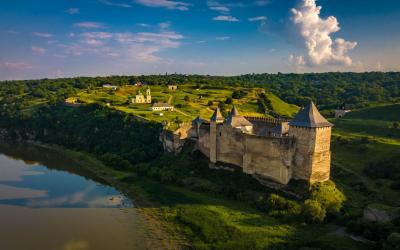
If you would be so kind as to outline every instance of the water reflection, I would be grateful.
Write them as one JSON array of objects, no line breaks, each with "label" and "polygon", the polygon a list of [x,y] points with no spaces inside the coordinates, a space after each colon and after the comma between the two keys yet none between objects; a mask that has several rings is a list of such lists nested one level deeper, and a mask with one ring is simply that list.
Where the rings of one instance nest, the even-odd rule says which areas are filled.
[{"label": "water reflection", "polygon": [[24,206],[34,208],[81,208],[132,207],[132,203],[113,188],[103,185],[66,171],[55,170],[48,168],[56,166],[61,167],[65,170],[71,167],[72,162],[60,160],[60,155],[54,152],[45,154],[45,162],[52,165],[42,166],[39,162],[32,159],[27,162],[21,159],[24,155],[24,153],[28,153],[31,158],[37,158],[39,149],[32,146],[25,146],[26,151],[23,151],[22,145],[15,145],[14,149],[8,148],[7,155],[0,155],[0,204],[15,205]]},{"label": "water reflection", "polygon": [[143,236],[147,233],[130,200],[116,190],[80,170],[76,163],[53,151],[27,145],[10,145],[0,142],[0,249],[11,250],[39,249],[44,250],[50,249],[67,250],[146,249],[147,239]]}]

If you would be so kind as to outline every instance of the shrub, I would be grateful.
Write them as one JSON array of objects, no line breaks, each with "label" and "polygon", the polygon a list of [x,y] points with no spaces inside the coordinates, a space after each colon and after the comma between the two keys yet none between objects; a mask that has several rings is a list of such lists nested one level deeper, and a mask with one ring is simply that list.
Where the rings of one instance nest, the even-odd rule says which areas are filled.
[{"label": "shrub", "polygon": [[232,104],[233,101],[231,97],[229,97],[225,100],[225,104]]},{"label": "shrub", "polygon": [[327,213],[336,214],[341,210],[343,203],[346,199],[344,195],[341,191],[337,189],[335,183],[331,181],[328,181],[324,182],[320,182],[314,183],[311,187],[311,189],[310,198],[319,202],[322,206],[322,207],[326,209]]},{"label": "shrub", "polygon": [[271,194],[268,199],[267,202],[267,209],[269,214],[273,216],[284,217],[291,217],[299,215],[301,212],[301,206],[296,202],[292,200],[287,199],[276,194]]},{"label": "shrub", "polygon": [[400,248],[400,233],[391,233],[393,234],[389,235],[386,241],[383,245],[383,249],[386,250],[399,250]]},{"label": "shrub", "polygon": [[242,90],[235,90],[232,94],[232,98],[235,99],[241,99],[245,96],[246,96],[247,93]]},{"label": "shrub", "polygon": [[207,106],[212,106],[213,105],[213,101],[209,100],[211,101],[208,101]]},{"label": "shrub", "polygon": [[302,214],[304,219],[308,222],[313,223],[318,223],[322,222],[325,218],[326,214],[326,211],[321,204],[317,201],[308,199],[304,203],[302,210]]}]

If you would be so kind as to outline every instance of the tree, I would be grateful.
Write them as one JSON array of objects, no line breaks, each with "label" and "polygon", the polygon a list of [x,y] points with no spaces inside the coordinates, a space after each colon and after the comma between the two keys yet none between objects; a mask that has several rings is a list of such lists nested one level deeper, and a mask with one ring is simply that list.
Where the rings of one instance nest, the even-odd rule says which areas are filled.
[{"label": "tree", "polygon": [[398,129],[400,125],[399,124],[398,122],[394,122],[393,124],[393,128]]},{"label": "tree", "polygon": [[187,95],[185,95],[184,99],[187,103],[188,102],[190,101],[190,97]]},{"label": "tree", "polygon": [[233,101],[231,97],[229,97],[225,100],[225,104],[232,104]]},{"label": "tree", "polygon": [[208,100],[207,106],[212,106],[213,104],[214,103],[210,100],[209,102]]},{"label": "tree", "polygon": [[339,190],[336,187],[335,183],[329,180],[329,181],[324,182],[320,182],[314,183],[311,187],[310,199],[318,201],[321,204],[323,208],[325,208],[328,213],[336,214],[337,213],[341,210],[343,203],[346,199],[345,195]]},{"label": "tree", "polygon": [[326,211],[323,207],[319,202],[315,200],[307,199],[304,203],[302,210],[302,214],[304,218],[307,222],[314,223],[318,223],[322,222],[325,218],[326,214]]}]

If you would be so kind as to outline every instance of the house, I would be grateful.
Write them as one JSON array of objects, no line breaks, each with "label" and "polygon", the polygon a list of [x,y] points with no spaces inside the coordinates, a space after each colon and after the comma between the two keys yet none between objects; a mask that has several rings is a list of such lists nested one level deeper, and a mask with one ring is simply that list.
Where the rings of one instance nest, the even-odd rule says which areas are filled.
[{"label": "house", "polygon": [[174,106],[171,105],[167,103],[154,103],[151,109],[153,110],[151,111],[174,111]]},{"label": "house", "polygon": [[172,85],[168,85],[168,89],[173,91],[177,90],[177,85],[170,84]]},{"label": "house", "polygon": [[118,88],[118,86],[107,84],[105,84],[104,83],[103,88],[110,89],[114,91],[116,91]]},{"label": "house", "polygon": [[142,82],[139,81],[135,83],[134,86],[138,87],[142,87],[143,83],[142,85]]},{"label": "house", "polygon": [[335,118],[341,118],[351,111],[350,109],[346,109],[346,105],[344,103],[342,106],[335,110]]}]

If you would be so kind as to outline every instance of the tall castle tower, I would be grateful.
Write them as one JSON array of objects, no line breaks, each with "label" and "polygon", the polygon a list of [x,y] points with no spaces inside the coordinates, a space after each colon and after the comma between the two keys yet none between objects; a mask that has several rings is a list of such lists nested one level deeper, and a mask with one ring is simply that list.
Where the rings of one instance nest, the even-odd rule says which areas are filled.
[{"label": "tall castle tower", "polygon": [[210,162],[212,163],[216,163],[217,161],[217,144],[218,146],[217,137],[217,125],[222,123],[224,122],[224,118],[221,113],[219,109],[218,107],[210,119]]},{"label": "tall castle tower", "polygon": [[146,103],[151,103],[152,98],[151,97],[151,93],[150,88],[147,88],[146,95]]},{"label": "tall castle tower", "polygon": [[304,109],[299,112],[296,116],[289,124],[289,136],[296,138],[296,150],[294,160],[292,178],[296,179],[305,180],[311,183],[319,181],[325,181],[329,179],[330,173],[331,154],[330,147],[331,129],[333,125],[326,120],[319,112],[313,102],[310,102]]}]

